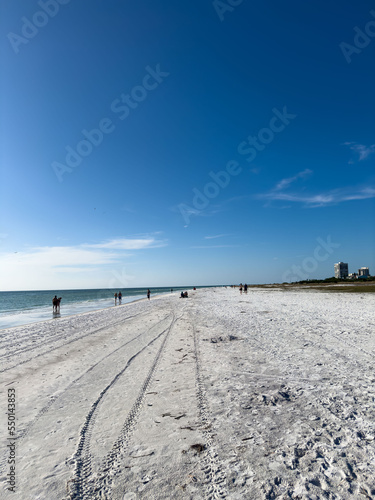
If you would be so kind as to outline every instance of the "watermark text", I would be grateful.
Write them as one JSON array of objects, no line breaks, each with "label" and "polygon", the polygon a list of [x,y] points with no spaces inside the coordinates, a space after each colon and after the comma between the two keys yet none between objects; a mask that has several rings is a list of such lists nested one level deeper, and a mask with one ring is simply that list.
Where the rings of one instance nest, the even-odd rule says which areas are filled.
[{"label": "watermark text", "polygon": [[364,48],[366,48],[370,43],[372,38],[375,38],[375,10],[371,10],[370,14],[374,19],[370,20],[366,24],[362,29],[357,26],[354,27],[355,36],[354,36],[353,43],[341,42],[339,46],[346,60],[349,65],[351,63],[353,54],[360,54]]},{"label": "watermark text", "polygon": [[8,442],[7,447],[8,453],[7,457],[8,471],[7,476],[8,490],[14,492],[16,487],[16,392],[14,388],[8,388],[7,411],[6,413],[7,417]]},{"label": "watermark text", "polygon": [[38,4],[41,9],[35,12],[30,19],[24,16],[21,19],[22,25],[20,30],[22,35],[12,32],[7,33],[7,37],[15,53],[18,54],[22,45],[26,45],[38,34],[40,29],[46,26],[51,18],[55,17],[59,11],[61,5],[67,5],[71,0],[39,0]]}]

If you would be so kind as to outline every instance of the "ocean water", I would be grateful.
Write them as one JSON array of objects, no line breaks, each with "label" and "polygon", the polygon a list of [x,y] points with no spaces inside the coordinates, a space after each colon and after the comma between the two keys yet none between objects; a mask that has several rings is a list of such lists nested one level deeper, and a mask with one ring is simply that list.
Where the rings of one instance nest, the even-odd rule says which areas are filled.
[{"label": "ocean water", "polygon": [[[119,289],[91,289],[86,290],[67,290],[35,291],[0,292],[0,329],[18,326],[50,319],[68,316],[94,310],[103,309],[114,306],[114,294],[119,292]],[[147,288],[128,288],[126,289],[121,289],[123,304],[146,297]],[[172,288],[174,292],[191,289],[193,287],[162,287],[160,288],[150,288],[151,295],[170,293]],[[55,295],[62,298],[59,315],[53,314],[52,307],[52,299]]]}]

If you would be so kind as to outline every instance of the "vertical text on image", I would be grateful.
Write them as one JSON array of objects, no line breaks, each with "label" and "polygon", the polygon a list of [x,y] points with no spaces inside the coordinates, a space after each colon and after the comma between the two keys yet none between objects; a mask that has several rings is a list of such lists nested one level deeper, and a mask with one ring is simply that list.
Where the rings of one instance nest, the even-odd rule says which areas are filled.
[{"label": "vertical text on image", "polygon": [[8,390],[7,413],[7,420],[8,438],[7,436],[8,444],[7,443],[8,454],[7,463],[9,467],[7,475],[8,490],[14,492],[16,487],[16,392],[14,388],[9,388]]}]

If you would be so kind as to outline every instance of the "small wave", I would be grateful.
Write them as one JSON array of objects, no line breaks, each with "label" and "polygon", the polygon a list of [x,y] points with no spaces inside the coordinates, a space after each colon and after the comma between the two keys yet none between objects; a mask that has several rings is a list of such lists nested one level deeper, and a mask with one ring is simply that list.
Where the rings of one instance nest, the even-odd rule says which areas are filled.
[{"label": "small wave", "polygon": [[[0,314],[0,329],[5,329],[48,320],[53,318],[52,305],[49,307],[45,306],[32,308],[25,310],[21,310],[14,312],[4,312]],[[60,317],[65,317],[92,311],[105,309],[114,306],[114,299],[106,299],[88,300],[63,304],[61,302]],[[144,296],[134,296],[130,297],[123,297],[122,304],[128,303],[143,297]]]}]

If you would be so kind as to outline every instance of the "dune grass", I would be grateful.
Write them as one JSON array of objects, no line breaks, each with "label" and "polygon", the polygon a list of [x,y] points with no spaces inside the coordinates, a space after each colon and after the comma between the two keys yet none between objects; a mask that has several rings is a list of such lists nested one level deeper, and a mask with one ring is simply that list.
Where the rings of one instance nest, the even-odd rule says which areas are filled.
[{"label": "dune grass", "polygon": [[294,290],[292,289],[301,290],[313,290],[325,292],[330,292],[363,293],[375,293],[375,282],[365,283],[360,283],[346,283],[335,284],[329,283],[325,284],[321,283],[315,284],[300,284],[296,283],[290,284],[282,284],[260,285],[249,285],[252,287],[270,289],[268,288],[274,289],[275,288],[287,290]]}]

